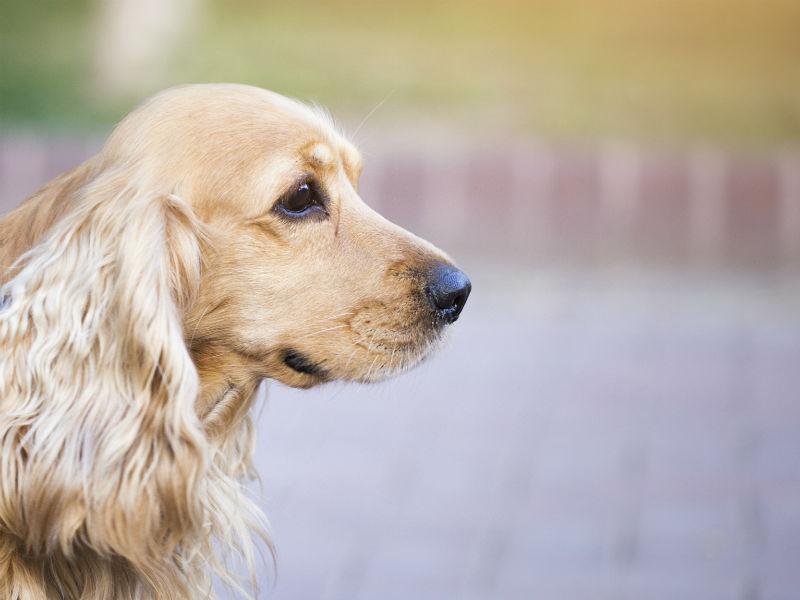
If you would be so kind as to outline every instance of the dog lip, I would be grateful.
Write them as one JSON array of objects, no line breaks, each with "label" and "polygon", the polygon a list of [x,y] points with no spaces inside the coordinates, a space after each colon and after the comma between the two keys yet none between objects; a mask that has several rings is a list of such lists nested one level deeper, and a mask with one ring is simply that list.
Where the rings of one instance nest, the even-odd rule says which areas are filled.
[{"label": "dog lip", "polygon": [[285,365],[297,372],[304,374],[322,378],[327,378],[327,372],[316,363],[315,363],[305,355],[294,349],[288,349],[283,352],[282,359]]}]

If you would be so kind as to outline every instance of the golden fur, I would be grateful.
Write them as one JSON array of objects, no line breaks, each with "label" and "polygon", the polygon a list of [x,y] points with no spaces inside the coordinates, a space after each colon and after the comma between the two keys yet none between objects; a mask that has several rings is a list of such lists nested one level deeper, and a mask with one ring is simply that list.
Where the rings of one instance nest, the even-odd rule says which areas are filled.
[{"label": "golden fur", "polygon": [[[253,583],[239,581],[226,566],[226,556],[255,568],[252,532],[264,532],[261,514],[239,481],[249,473],[254,433],[249,411],[257,385],[265,377],[303,388],[332,379],[375,381],[414,365],[427,354],[442,330],[431,318],[420,288],[428,265],[449,260],[440,251],[377,215],[357,196],[361,157],[320,112],[261,89],[233,85],[204,85],[173,88],[145,102],[119,124],[100,153],[43,188],[0,222],[0,260],[3,264],[0,327],[0,598],[12,600],[210,598],[212,572],[245,595]],[[301,177],[313,177],[327,192],[329,218],[297,222],[277,214],[275,204]],[[291,368],[287,358],[289,350],[314,361],[310,368]]]}]

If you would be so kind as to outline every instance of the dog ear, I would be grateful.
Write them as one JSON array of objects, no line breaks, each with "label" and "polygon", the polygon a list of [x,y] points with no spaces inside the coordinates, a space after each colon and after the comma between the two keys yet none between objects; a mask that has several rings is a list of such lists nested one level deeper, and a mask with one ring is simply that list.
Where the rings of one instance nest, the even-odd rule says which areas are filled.
[{"label": "dog ear", "polygon": [[184,341],[180,314],[198,285],[201,256],[197,225],[189,206],[174,196],[148,193],[134,183],[128,170],[105,170],[69,199],[71,206],[42,241],[21,257],[12,278],[2,289],[5,302],[0,309],[0,529],[18,539],[22,551],[34,556],[60,551],[66,558],[87,547],[101,556],[119,556],[157,581],[159,565],[179,550],[178,544],[199,535],[204,525],[200,490],[209,461],[206,439],[195,412],[199,378]]}]

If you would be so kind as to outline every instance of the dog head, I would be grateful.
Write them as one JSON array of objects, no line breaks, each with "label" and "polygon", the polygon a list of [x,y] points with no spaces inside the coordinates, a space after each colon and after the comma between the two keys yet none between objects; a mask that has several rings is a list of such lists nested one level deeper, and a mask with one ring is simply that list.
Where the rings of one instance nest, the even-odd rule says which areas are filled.
[{"label": "dog head", "polygon": [[197,362],[206,370],[224,354],[227,366],[303,388],[332,379],[376,381],[413,365],[425,356],[446,325],[457,319],[470,291],[470,282],[441,251],[381,217],[360,199],[357,188],[363,162],[356,148],[334,129],[326,115],[268,91],[242,86],[195,86],[173,89],[153,99],[127,118],[109,142],[108,153],[142,164],[162,191],[182,197],[204,225],[208,250],[197,297],[185,317],[185,331]]},{"label": "dog head", "polygon": [[211,552],[208,532],[224,540],[245,503],[234,480],[245,472],[251,447],[240,433],[257,383],[267,377],[301,388],[332,380],[377,381],[418,363],[460,313],[470,292],[470,282],[444,253],[374,213],[357,194],[362,157],[322,114],[278,95],[247,86],[205,85],[171,89],[144,103],[120,123],[99,155],[38,193],[4,221],[0,241],[5,259],[19,258],[6,278],[0,317],[0,456],[0,533],[12,536],[29,556],[60,554],[73,557],[79,547],[103,557],[120,556],[150,582],[185,579],[192,562]]}]

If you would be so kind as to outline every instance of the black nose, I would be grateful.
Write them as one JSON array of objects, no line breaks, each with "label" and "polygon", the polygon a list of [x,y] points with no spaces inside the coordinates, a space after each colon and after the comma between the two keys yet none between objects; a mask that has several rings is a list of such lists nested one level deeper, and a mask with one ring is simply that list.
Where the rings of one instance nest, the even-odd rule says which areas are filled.
[{"label": "black nose", "polygon": [[453,267],[443,264],[439,264],[432,269],[429,274],[427,290],[430,302],[439,317],[447,323],[451,323],[457,320],[466,302],[471,290],[471,282],[465,273]]}]

